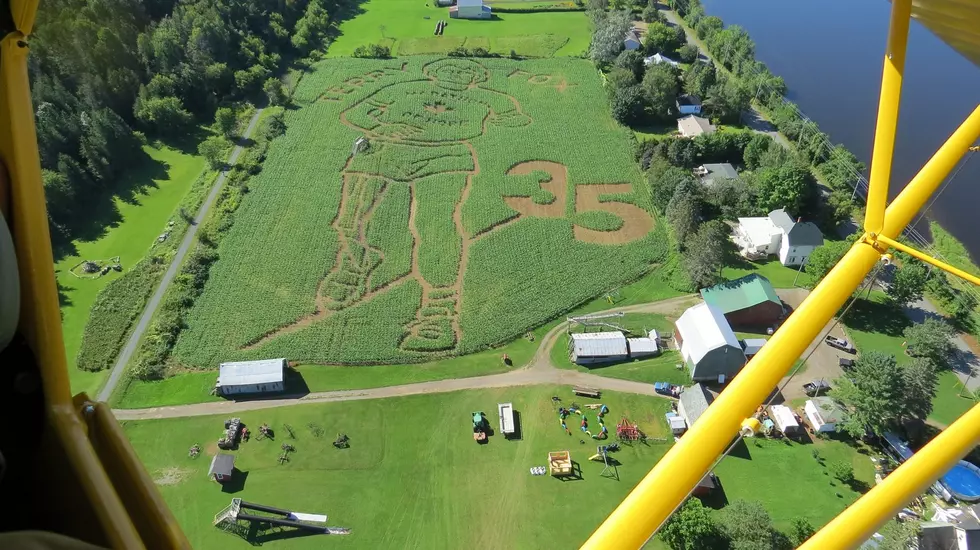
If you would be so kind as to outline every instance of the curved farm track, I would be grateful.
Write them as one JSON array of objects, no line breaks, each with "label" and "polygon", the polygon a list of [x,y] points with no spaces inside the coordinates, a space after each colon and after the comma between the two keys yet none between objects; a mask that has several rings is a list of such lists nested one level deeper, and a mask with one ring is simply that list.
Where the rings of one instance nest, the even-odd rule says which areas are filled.
[{"label": "curved farm track", "polygon": [[[138,409],[113,409],[118,420],[139,420],[225,414],[310,403],[375,399],[433,393],[442,393],[462,390],[550,384],[555,385],[580,385],[602,390],[624,392],[666,398],[654,392],[652,384],[612,378],[555,367],[550,360],[550,353],[557,339],[565,328],[567,323],[561,323],[544,336],[535,354],[526,366],[506,373],[475,377],[448,379],[393,386],[356,390],[346,390],[311,393],[301,397],[258,400],[213,402],[187,405]],[[670,314],[690,305],[696,298],[693,294],[660,301],[606,310],[633,313],[653,313]]]}]

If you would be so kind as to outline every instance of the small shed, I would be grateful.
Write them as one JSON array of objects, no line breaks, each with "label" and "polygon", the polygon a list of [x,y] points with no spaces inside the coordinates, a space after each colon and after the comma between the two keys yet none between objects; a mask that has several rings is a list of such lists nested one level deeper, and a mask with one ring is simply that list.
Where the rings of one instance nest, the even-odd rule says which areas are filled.
[{"label": "small shed", "polygon": [[219,374],[215,388],[220,395],[276,392],[284,390],[284,371],[286,364],[286,358],[220,363]]},{"label": "small shed", "polygon": [[[702,101],[698,96],[694,95],[685,94],[677,97],[676,102],[676,106],[680,114],[685,115],[699,115],[702,111]],[[675,67],[678,63],[667,60],[671,62]]]},{"label": "small shed", "polygon": [[686,310],[676,322],[674,337],[677,347],[691,372],[692,379],[696,381],[717,381],[721,383],[734,377],[741,369],[746,361],[741,345],[721,311],[707,303],[701,303]]},{"label": "small shed", "polygon": [[703,289],[700,292],[704,301],[722,312],[730,325],[749,327],[771,326],[784,316],[784,307],[772,284],[766,277],[756,274],[751,274],[740,278]]},{"label": "small shed", "polygon": [[749,359],[755,355],[760,351],[767,341],[766,339],[762,338],[756,339],[746,339],[740,340],[740,344],[742,345],[743,351],[747,359]]},{"label": "small shed", "polygon": [[695,496],[704,496],[710,494],[718,485],[717,478],[713,472],[708,472],[701,480],[691,493]]},{"label": "small shed", "polygon": [[656,330],[650,330],[647,337],[639,338],[628,338],[627,342],[629,357],[636,358],[656,356],[660,353],[659,344],[659,335]]},{"label": "small shed", "polygon": [[209,478],[214,480],[219,483],[223,483],[231,479],[233,474],[235,458],[232,454],[218,453],[213,458],[210,465],[208,474]]},{"label": "small shed", "polygon": [[804,408],[805,415],[813,428],[816,432],[832,432],[836,430],[837,424],[843,421],[845,413],[840,407],[831,397],[821,396],[806,401]]},{"label": "small shed", "polygon": [[800,426],[790,408],[784,405],[773,405],[769,407],[769,416],[774,421],[777,428],[784,434],[790,435],[799,432]]},{"label": "small shed", "polygon": [[501,433],[507,436],[514,434],[516,430],[515,425],[514,409],[512,403],[499,403],[498,407],[499,425]]},{"label": "small shed", "polygon": [[688,428],[692,427],[697,420],[707,409],[713,400],[713,396],[700,383],[696,383],[682,392],[678,400],[678,405],[677,412],[685,421]]},{"label": "small shed", "polygon": [[622,332],[616,331],[614,332],[580,333],[574,333],[570,335],[569,348],[570,359],[574,363],[582,365],[616,361],[628,359],[629,355],[627,340]]}]

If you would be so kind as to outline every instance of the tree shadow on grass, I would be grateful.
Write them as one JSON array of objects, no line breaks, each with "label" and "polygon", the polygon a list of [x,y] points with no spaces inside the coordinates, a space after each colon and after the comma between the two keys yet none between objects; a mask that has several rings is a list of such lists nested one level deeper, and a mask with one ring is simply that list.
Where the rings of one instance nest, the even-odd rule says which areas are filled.
[{"label": "tree shadow on grass", "polygon": [[163,138],[159,141],[167,146],[189,155],[198,155],[198,145],[203,141],[212,135],[211,131],[205,127],[200,125],[194,125],[179,136]]},{"label": "tree shadow on grass", "polygon": [[[101,238],[111,228],[117,227],[123,220],[115,200],[117,199],[128,204],[139,205],[141,196],[158,187],[156,180],[167,180],[169,165],[164,162],[155,160],[140,149],[140,158],[133,161],[133,167],[116,179],[101,192],[84,194],[77,202],[72,220],[65,225],[68,237],[59,233],[52,233],[52,248],[56,262],[65,257],[77,254],[78,250],[73,241],[90,242]],[[104,259],[102,258],[82,258],[86,259]]]},{"label": "tree shadow on grass", "polygon": [[894,337],[901,336],[903,332],[911,323],[901,309],[890,304],[883,304],[858,297],[851,306],[846,315],[846,327],[864,332],[879,333]]},{"label": "tree shadow on grass", "polygon": [[708,493],[698,497],[704,506],[711,508],[715,510],[720,510],[729,504],[729,500],[723,486],[721,479],[718,477],[715,478],[716,487]]},{"label": "tree shadow on grass", "polygon": [[222,493],[233,494],[240,492],[244,489],[249,473],[248,471],[242,471],[235,467],[232,472],[232,476],[230,480],[221,484],[221,489]]},{"label": "tree shadow on grass", "polygon": [[747,460],[751,460],[752,458],[747,445],[744,439],[739,439],[727,454],[728,457],[732,457]]}]

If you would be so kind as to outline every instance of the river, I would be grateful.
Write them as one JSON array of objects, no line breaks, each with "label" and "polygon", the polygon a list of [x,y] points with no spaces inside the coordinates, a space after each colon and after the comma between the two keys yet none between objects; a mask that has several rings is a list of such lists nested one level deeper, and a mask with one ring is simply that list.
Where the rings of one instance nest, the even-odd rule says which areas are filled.
[{"label": "river", "polygon": [[[887,35],[890,3],[883,0],[793,0],[701,0],[707,13],[721,17],[726,25],[742,25],[756,43],[756,58],[766,63],[773,73],[783,77],[789,89],[788,96],[837,143],[842,143],[866,164],[870,163],[884,49]],[[980,70],[914,20],[911,27],[890,195],[894,196],[977,104],[980,87]],[[975,217],[980,208],[980,158],[967,163],[927,213],[966,245],[975,261],[980,259],[980,235]]]}]

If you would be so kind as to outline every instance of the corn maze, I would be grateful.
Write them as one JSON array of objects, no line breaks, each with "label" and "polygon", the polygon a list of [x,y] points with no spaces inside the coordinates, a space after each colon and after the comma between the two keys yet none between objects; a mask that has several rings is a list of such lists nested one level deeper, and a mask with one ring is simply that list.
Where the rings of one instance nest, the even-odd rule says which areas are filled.
[{"label": "corn maze", "polygon": [[[421,361],[441,355],[468,353],[516,337],[583,302],[637,277],[666,254],[666,235],[650,213],[648,194],[634,159],[629,133],[610,119],[599,77],[589,63],[573,59],[530,61],[412,58],[391,60],[327,60],[304,78],[294,98],[300,108],[287,112],[287,134],[273,142],[261,173],[253,180],[233,226],[219,247],[219,256],[177,342],[173,357],[189,367],[212,368],[220,361],[281,355],[297,361],[343,364],[370,364]],[[365,138],[368,145],[351,149],[357,139]]]}]

